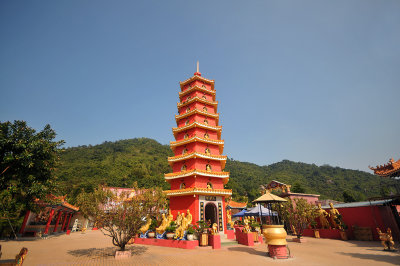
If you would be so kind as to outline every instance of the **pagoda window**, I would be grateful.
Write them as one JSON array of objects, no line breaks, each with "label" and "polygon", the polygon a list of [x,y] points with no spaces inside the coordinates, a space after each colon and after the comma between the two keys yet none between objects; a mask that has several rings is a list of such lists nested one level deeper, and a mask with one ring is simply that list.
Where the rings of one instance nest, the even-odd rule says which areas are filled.
[{"label": "pagoda window", "polygon": [[213,189],[212,183],[210,182],[208,182],[207,185],[207,189]]},{"label": "pagoda window", "polygon": [[185,125],[188,125],[190,121],[188,120],[186,120]]},{"label": "pagoda window", "polygon": [[211,155],[210,149],[208,148],[205,149],[205,154],[210,155]]},{"label": "pagoda window", "polygon": [[186,171],[187,169],[187,168],[186,164],[183,164],[181,168],[181,171]]},{"label": "pagoda window", "polygon": [[203,83],[202,88],[206,88],[206,87]]},{"label": "pagoda window", "polygon": [[207,112],[208,111],[207,107],[203,107],[203,111]]},{"label": "pagoda window", "polygon": [[202,97],[203,99],[207,99],[207,98],[204,94]]},{"label": "pagoda window", "polygon": [[212,170],[212,168],[210,164],[207,164],[206,166],[206,170],[207,172],[211,172]]},{"label": "pagoda window", "polygon": [[185,139],[189,138],[189,136],[187,132],[184,136],[184,140]]},{"label": "pagoda window", "polygon": [[204,121],[205,122],[203,123],[208,125],[208,120],[206,118]]},{"label": "pagoda window", "polygon": [[183,149],[182,153],[183,155],[187,153],[188,151],[188,149],[186,148],[184,149]]},{"label": "pagoda window", "polygon": [[207,132],[204,134],[204,138],[207,139],[209,138],[209,136]]},{"label": "pagoda window", "polygon": [[181,183],[180,185],[180,189],[185,189],[186,187],[185,183]]},{"label": "pagoda window", "polygon": [[190,107],[189,106],[186,110],[186,112],[189,112],[190,111]]}]

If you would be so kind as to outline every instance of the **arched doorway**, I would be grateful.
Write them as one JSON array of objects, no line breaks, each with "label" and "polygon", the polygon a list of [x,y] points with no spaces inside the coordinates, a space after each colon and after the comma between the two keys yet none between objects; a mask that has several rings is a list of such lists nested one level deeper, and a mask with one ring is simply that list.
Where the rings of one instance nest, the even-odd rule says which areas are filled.
[{"label": "arched doorway", "polygon": [[211,203],[207,203],[205,207],[205,220],[207,223],[210,219],[211,225],[215,223],[218,224],[217,213],[217,209],[215,205],[216,204]]}]

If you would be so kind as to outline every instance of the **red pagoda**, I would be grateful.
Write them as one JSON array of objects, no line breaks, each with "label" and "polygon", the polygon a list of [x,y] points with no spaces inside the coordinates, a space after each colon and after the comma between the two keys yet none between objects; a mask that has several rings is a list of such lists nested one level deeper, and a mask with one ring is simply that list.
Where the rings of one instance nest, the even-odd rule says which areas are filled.
[{"label": "red pagoda", "polygon": [[170,209],[175,219],[179,213],[185,213],[189,210],[193,217],[192,223],[201,220],[217,224],[220,232],[226,230],[225,197],[231,197],[232,191],[223,187],[229,181],[229,172],[223,172],[227,157],[222,155],[224,142],[221,138],[221,132],[222,128],[219,124],[219,115],[217,111],[218,103],[215,99],[214,81],[202,77],[197,65],[197,72],[190,78],[180,83],[179,101],[177,105],[179,115],[175,116],[177,127],[172,129],[176,141],[169,142],[174,153],[174,157],[169,157],[168,161],[174,171],[165,175],[165,180],[171,184],[171,190],[165,191],[170,200]]}]

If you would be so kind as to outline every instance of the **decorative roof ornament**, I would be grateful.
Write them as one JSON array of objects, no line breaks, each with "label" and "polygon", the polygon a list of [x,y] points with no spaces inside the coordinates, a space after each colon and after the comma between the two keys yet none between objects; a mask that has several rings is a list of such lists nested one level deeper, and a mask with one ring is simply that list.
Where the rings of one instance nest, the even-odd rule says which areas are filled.
[{"label": "decorative roof ornament", "polygon": [[197,61],[197,71],[193,74],[196,76],[201,76],[201,73],[199,71],[199,61]]}]

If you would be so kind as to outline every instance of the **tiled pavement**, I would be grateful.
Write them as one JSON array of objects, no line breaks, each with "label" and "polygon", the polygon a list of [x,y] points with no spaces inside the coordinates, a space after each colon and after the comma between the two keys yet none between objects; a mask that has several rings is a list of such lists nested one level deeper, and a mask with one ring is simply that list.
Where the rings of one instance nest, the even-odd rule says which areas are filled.
[{"label": "tiled pavement", "polygon": [[3,255],[0,261],[13,258],[20,248],[25,246],[30,250],[24,265],[157,265],[220,265],[224,266],[239,265],[279,264],[302,265],[391,265],[400,265],[400,252],[383,252],[379,242],[346,241],[308,238],[306,243],[295,243],[289,242],[290,251],[294,257],[288,260],[276,260],[266,257],[266,245],[264,244],[248,247],[240,245],[232,245],[224,246],[219,251],[200,247],[194,250],[187,250],[154,246],[134,245],[128,246],[134,255],[128,259],[115,260],[113,256],[116,248],[112,246],[110,238],[105,236],[99,231],[90,231],[84,234],[79,232],[68,235],[55,236],[48,239],[37,239],[18,241],[1,241]]}]

